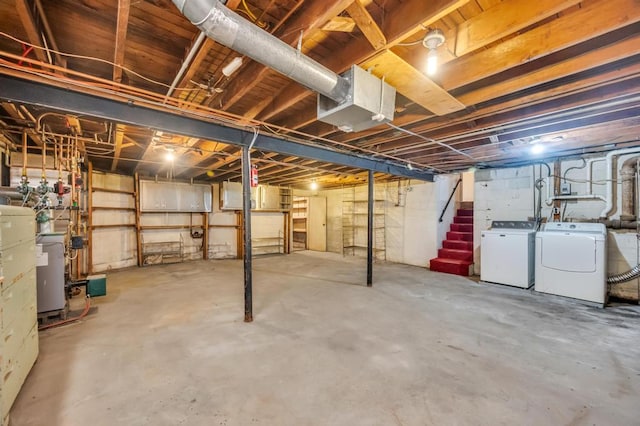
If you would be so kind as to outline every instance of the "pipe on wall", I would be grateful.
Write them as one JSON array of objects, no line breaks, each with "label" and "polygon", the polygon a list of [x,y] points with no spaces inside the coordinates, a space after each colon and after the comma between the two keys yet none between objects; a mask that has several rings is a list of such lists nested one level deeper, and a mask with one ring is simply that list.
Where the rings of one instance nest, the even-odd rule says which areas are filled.
[{"label": "pipe on wall", "polygon": [[640,147],[632,147],[634,148],[629,148],[612,151],[606,154],[606,204],[600,215],[601,218],[606,218],[610,216],[613,210],[613,158],[622,155],[629,154],[640,153]]},{"label": "pipe on wall", "polygon": [[349,81],[298,51],[282,41],[231,11],[218,0],[172,0],[182,14],[209,37],[219,43],[264,65],[275,70],[314,91],[324,95],[338,103],[346,100],[350,85]]},{"label": "pipe on wall", "polygon": [[608,201],[602,195],[592,194],[566,195],[560,195],[554,196],[551,191],[550,176],[545,178],[545,184],[547,187],[547,195],[546,204],[549,205],[556,200],[595,200]]},{"label": "pipe on wall", "polygon": [[620,170],[622,202],[622,207],[620,219],[630,221],[636,219],[635,210],[635,186],[636,164],[639,157],[635,156],[625,160]]}]

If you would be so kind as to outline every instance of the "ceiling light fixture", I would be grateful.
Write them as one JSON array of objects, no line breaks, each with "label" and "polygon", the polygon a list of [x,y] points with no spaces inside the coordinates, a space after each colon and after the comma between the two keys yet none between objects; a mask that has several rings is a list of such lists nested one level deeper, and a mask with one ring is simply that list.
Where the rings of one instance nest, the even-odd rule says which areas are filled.
[{"label": "ceiling light fixture", "polygon": [[539,143],[534,143],[533,145],[532,143],[530,150],[531,154],[536,155],[538,155],[545,151],[545,147],[543,144]]},{"label": "ceiling light fixture", "polygon": [[430,29],[425,36],[422,43],[425,48],[429,49],[427,56],[427,74],[431,76],[436,74],[438,66],[438,55],[436,49],[440,46],[445,42],[445,38],[444,34],[441,30],[437,29]]},{"label": "ceiling light fixture", "polygon": [[310,184],[310,189],[314,191],[318,189],[318,184],[314,179]]},{"label": "ceiling light fixture", "polygon": [[165,147],[166,152],[165,157],[166,161],[171,162],[175,159],[175,152],[174,148],[170,147]]},{"label": "ceiling light fixture", "polygon": [[243,62],[243,58],[239,56],[235,58],[228,64],[222,69],[222,73],[227,77],[231,76],[233,73],[239,69]]}]

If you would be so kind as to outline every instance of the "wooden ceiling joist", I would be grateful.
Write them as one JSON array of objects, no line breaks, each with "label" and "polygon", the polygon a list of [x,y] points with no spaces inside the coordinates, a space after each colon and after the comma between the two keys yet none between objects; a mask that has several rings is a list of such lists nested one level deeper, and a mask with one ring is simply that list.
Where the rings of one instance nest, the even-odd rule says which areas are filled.
[{"label": "wooden ceiling joist", "polygon": [[[302,35],[303,41],[310,37],[328,21],[346,8],[354,0],[333,0],[321,2],[316,1],[307,5],[296,15],[287,14],[284,18],[292,20],[282,24],[273,34],[286,44],[295,45]],[[256,62],[253,62],[234,77],[232,83],[226,88],[221,107],[226,110],[232,106],[257,85],[272,70]],[[295,9],[303,5],[300,0]]]},{"label": "wooden ceiling joist", "polygon": [[114,55],[113,80],[117,82],[122,82],[123,69],[126,47],[127,32],[130,12],[131,0],[118,0],[117,18],[115,38]]}]

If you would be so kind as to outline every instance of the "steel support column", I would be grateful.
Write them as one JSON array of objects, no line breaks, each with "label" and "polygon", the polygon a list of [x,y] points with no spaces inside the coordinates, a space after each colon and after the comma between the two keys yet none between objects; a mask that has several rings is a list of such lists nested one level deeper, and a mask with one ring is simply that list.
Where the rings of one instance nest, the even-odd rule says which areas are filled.
[{"label": "steel support column", "polygon": [[374,176],[373,171],[369,170],[368,175],[368,208],[367,249],[367,286],[372,287],[373,262],[373,245],[374,211]]},{"label": "steel support column", "polygon": [[242,177],[243,199],[243,218],[244,272],[244,299],[245,307],[244,322],[253,322],[252,307],[252,258],[251,235],[251,189],[250,184],[251,180],[250,173],[251,166],[250,161],[250,152],[248,146],[242,146]]}]

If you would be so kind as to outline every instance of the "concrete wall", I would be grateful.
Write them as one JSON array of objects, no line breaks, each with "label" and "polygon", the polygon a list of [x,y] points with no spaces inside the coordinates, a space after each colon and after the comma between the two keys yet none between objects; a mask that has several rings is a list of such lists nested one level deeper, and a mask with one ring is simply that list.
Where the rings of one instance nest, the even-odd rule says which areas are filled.
[{"label": "concrete wall", "polygon": [[[534,216],[537,202],[533,200],[537,192],[534,188],[535,180],[548,174],[546,167],[539,165],[514,168],[479,170],[475,174],[474,227],[474,251],[475,273],[480,274],[480,235],[482,231],[489,228],[492,220],[528,220]],[[608,274],[611,275],[627,271],[637,264],[640,257],[636,230],[622,230],[608,229]],[[602,200],[572,200],[562,204],[561,209],[564,221],[599,219],[605,204]],[[587,170],[581,159],[561,161],[561,176],[566,177],[571,186],[572,195],[584,194],[588,191]],[[605,196],[606,170],[605,161],[597,161],[593,163],[592,182],[592,194]],[[638,279],[609,289],[611,295],[633,300],[638,300]],[[614,212],[610,219],[618,219],[621,211],[621,199],[620,194],[621,178],[614,173]],[[547,192],[546,185],[543,189],[542,208],[542,218],[552,219],[552,207],[546,204]],[[619,158],[617,164],[622,164],[629,156]],[[549,164],[552,172],[554,164]]]},{"label": "concrete wall", "polygon": [[[457,175],[439,175],[433,183],[418,181],[405,181],[376,184],[375,191],[375,198],[384,198],[383,208],[385,225],[384,236],[386,251],[385,260],[419,266],[427,267],[429,259],[436,257],[445,235],[453,218],[456,201],[459,201],[459,192],[446,211],[442,224],[438,222],[438,218],[459,176]],[[367,185],[362,185],[354,188],[348,188],[320,191],[319,195],[327,197],[327,241],[328,251],[342,253],[342,243],[343,239],[342,218],[343,200],[353,197],[357,199],[367,199]]]}]

